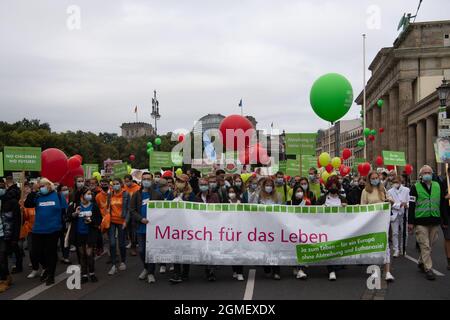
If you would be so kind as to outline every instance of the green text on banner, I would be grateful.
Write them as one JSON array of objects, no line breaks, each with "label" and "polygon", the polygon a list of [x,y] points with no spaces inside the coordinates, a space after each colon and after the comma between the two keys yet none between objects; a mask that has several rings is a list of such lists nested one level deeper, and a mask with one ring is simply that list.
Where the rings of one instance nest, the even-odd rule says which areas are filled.
[{"label": "green text on banner", "polygon": [[127,163],[118,163],[120,164],[115,164],[113,167],[113,177],[123,179],[126,174],[127,176],[128,172],[128,167]]},{"label": "green text on banner", "polygon": [[383,160],[385,165],[404,166],[406,165],[405,153],[403,152],[389,151],[382,151]]},{"label": "green text on banner", "polygon": [[316,145],[317,133],[290,133],[285,135],[286,149],[286,154],[291,155],[315,155],[316,151]]}]

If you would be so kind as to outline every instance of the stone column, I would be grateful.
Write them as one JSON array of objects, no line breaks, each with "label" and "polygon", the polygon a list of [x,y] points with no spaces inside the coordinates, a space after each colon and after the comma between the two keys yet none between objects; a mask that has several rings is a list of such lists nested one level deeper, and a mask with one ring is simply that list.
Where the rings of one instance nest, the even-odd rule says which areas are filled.
[{"label": "stone column", "polygon": [[[407,159],[408,163],[412,165],[415,171],[417,169],[417,146],[416,133],[417,127],[416,129],[416,124],[413,124],[408,126],[408,157]],[[416,180],[416,176],[414,171],[411,178]]]},{"label": "stone column", "polygon": [[430,165],[433,169],[437,173],[436,160],[434,149],[434,139],[437,135],[436,122],[437,120],[435,115],[430,115],[426,120],[426,164]]},{"label": "stone column", "polygon": [[399,122],[398,116],[399,112],[398,111],[398,87],[394,87],[390,90],[389,95],[389,142],[388,149],[392,151],[398,151],[398,120]]},{"label": "stone column", "polygon": [[404,116],[405,112],[410,109],[413,105],[413,89],[411,80],[399,80],[399,106],[398,129],[398,150],[407,152],[407,124],[406,120]]},{"label": "stone column", "polygon": [[418,174],[421,167],[425,164],[426,158],[426,135],[425,120],[420,120],[417,124],[416,136],[417,144],[417,165],[416,170],[417,174]]},{"label": "stone column", "polygon": [[390,139],[389,132],[390,134],[389,117],[390,108],[389,103],[389,96],[383,96],[382,99],[384,100],[384,104],[381,110],[381,125],[380,127],[384,129],[384,132],[380,134],[381,148],[383,150],[389,150],[389,137]]}]

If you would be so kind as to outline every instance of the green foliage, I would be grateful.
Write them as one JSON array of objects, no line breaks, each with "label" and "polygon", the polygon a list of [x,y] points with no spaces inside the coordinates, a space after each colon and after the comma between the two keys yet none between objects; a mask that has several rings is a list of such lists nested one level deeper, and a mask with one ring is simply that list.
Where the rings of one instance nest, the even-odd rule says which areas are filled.
[{"label": "green foliage", "polygon": [[[128,140],[113,133],[99,133],[98,135],[91,132],[84,132],[80,131],[74,132],[70,131],[59,133],[52,132],[49,123],[42,123],[38,120],[32,120],[25,119],[12,124],[6,122],[0,121],[0,151],[5,146],[16,146],[23,147],[28,146],[41,147],[43,151],[48,148],[56,148],[62,150],[69,157],[76,154],[80,154],[83,158],[83,163],[98,163],[102,168],[104,160],[108,159],[121,160],[130,163],[133,168],[139,168],[143,169],[148,167],[147,143],[150,141],[154,142],[155,137],[141,137]],[[170,141],[171,133],[160,136],[162,143],[154,150],[163,151],[170,151],[177,142]],[[131,154],[135,154],[135,161],[130,162],[129,157]]]}]

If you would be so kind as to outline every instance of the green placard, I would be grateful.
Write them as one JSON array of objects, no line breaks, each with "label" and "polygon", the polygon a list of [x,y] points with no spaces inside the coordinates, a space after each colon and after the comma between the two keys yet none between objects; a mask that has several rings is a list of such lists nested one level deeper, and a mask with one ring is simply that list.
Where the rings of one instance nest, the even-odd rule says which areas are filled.
[{"label": "green placard", "polygon": [[167,152],[153,151],[150,155],[149,164],[149,168],[151,172],[158,171],[162,168],[166,168],[177,167],[182,166],[182,162],[183,158],[182,154],[173,153],[172,155],[172,152]]},{"label": "green placard", "polygon": [[85,178],[91,178],[94,172],[99,172],[99,165],[97,164],[84,164],[83,166],[84,174]]},{"label": "green placard", "polygon": [[13,171],[41,171],[41,148],[31,147],[4,147],[4,170]]},{"label": "green placard", "polygon": [[113,177],[123,179],[126,174],[127,176],[128,172],[127,163],[118,163],[120,164],[115,164],[113,168]]},{"label": "green placard", "polygon": [[286,149],[286,154],[291,155],[296,155],[300,154],[305,155],[316,155],[316,145],[317,133],[292,133],[285,135]]},{"label": "green placard", "polygon": [[303,155],[302,156],[302,169],[301,176],[306,177],[308,176],[309,170],[311,167],[316,168],[317,166],[317,159],[315,156]]},{"label": "green placard", "polygon": [[286,175],[293,177],[299,175],[300,175],[300,163],[298,159],[289,159],[287,160],[286,171]]},{"label": "green placard", "polygon": [[3,163],[3,152],[0,152],[0,177],[3,177],[4,176]]},{"label": "green placard", "polygon": [[404,166],[406,165],[405,153],[403,152],[389,151],[382,151],[383,158],[384,162],[385,165]]}]

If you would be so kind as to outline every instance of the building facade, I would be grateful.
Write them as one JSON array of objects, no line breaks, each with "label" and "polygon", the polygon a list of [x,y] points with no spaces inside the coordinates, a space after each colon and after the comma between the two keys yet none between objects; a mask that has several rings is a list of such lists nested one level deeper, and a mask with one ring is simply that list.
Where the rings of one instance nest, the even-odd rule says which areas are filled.
[{"label": "building facade", "polygon": [[155,135],[155,131],[152,125],[148,123],[140,122],[136,122],[132,123],[124,123],[121,125],[122,135],[124,138],[129,139],[146,136],[150,136]]},{"label": "building facade", "polygon": [[[418,171],[422,165],[428,164],[437,169],[433,143],[437,133],[437,116],[439,104],[436,89],[442,82],[443,78],[450,79],[450,21],[411,23],[399,36],[395,41],[392,47],[382,48],[371,63],[369,69],[372,74],[366,86],[366,127],[377,130],[384,127],[384,133],[376,137],[374,142],[367,141],[367,160],[372,162],[385,150],[405,152],[407,160],[414,167],[413,178],[417,177]],[[355,100],[358,105],[363,105],[363,92]],[[384,100],[384,105],[380,107],[376,106],[379,99]]]}]

